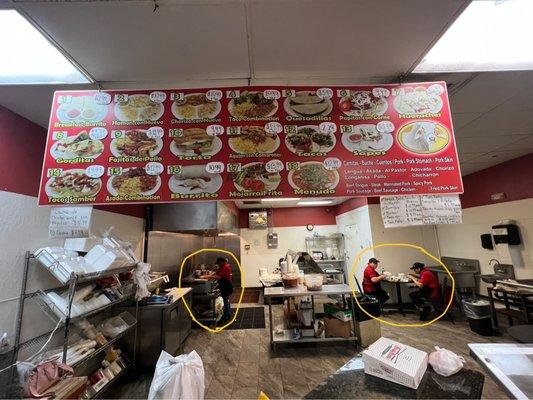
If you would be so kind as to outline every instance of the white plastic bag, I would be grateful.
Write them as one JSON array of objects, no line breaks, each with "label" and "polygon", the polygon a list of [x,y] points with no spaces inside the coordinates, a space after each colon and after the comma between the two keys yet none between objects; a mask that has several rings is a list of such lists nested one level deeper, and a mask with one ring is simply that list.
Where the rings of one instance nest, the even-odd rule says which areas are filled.
[{"label": "white plastic bag", "polygon": [[437,346],[435,346],[436,351],[429,354],[429,363],[435,371],[438,374],[446,377],[454,374],[461,370],[465,361],[463,357],[459,356],[453,352]]},{"label": "white plastic bag", "polygon": [[162,350],[156,365],[155,370],[148,397],[148,400],[179,399],[194,399],[203,400],[205,388],[203,363],[196,351],[175,357]]}]

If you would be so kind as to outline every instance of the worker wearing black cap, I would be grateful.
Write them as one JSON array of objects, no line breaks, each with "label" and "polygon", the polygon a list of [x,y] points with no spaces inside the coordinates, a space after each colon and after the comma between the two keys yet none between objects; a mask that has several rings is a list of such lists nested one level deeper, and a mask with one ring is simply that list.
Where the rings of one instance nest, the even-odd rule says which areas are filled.
[{"label": "worker wearing black cap", "polygon": [[387,292],[381,288],[381,281],[387,277],[383,274],[379,274],[376,270],[380,261],[375,258],[370,258],[366,267],[364,271],[363,278],[363,289],[364,293],[372,296],[376,297],[380,305],[386,302],[390,298]]},{"label": "worker wearing black cap", "polygon": [[420,320],[425,320],[431,312],[431,305],[430,301],[438,301],[441,295],[440,289],[440,285],[436,276],[432,272],[425,268],[424,264],[420,262],[415,262],[411,268],[419,277],[409,275],[413,282],[418,288],[418,290],[411,292],[409,295],[415,305],[420,311]]}]

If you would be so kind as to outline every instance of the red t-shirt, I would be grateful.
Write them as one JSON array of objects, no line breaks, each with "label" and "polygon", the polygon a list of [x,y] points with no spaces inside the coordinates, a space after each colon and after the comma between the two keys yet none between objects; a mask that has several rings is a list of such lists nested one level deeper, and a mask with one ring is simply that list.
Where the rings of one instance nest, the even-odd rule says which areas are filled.
[{"label": "red t-shirt", "polygon": [[223,265],[219,266],[217,273],[218,274],[219,278],[229,280],[227,281],[232,282],[232,274],[231,265],[228,263],[224,263]]},{"label": "red t-shirt", "polygon": [[363,278],[363,289],[364,293],[372,293],[376,291],[376,289],[380,287],[380,283],[375,283],[371,281],[371,278],[380,276],[379,275],[379,274],[371,265],[367,265],[367,266],[364,271]]},{"label": "red t-shirt", "polygon": [[425,268],[423,268],[420,275],[420,281],[424,287],[427,287],[431,289],[430,300],[439,300],[441,294],[440,291],[440,285],[435,275],[430,271]]}]

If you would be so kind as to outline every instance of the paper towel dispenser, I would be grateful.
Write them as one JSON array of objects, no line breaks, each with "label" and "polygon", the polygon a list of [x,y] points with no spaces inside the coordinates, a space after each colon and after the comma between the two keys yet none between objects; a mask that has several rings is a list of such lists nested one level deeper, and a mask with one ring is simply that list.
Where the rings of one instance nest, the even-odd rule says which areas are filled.
[{"label": "paper towel dispenser", "polygon": [[514,224],[501,224],[492,226],[492,234],[494,239],[494,243],[498,244],[519,245],[521,242],[519,230],[518,226]]}]

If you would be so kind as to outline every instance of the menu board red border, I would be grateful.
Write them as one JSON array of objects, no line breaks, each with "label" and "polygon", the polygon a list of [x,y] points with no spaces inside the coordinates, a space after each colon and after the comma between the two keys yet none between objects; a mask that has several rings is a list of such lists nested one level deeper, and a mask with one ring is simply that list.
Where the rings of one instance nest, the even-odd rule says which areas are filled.
[{"label": "menu board red border", "polygon": [[210,200],[236,200],[292,197],[368,197],[377,196],[463,193],[463,189],[445,81],[417,83],[327,87],[265,86],[197,89],[58,91],[54,94],[39,194],[39,205],[153,203]]}]

